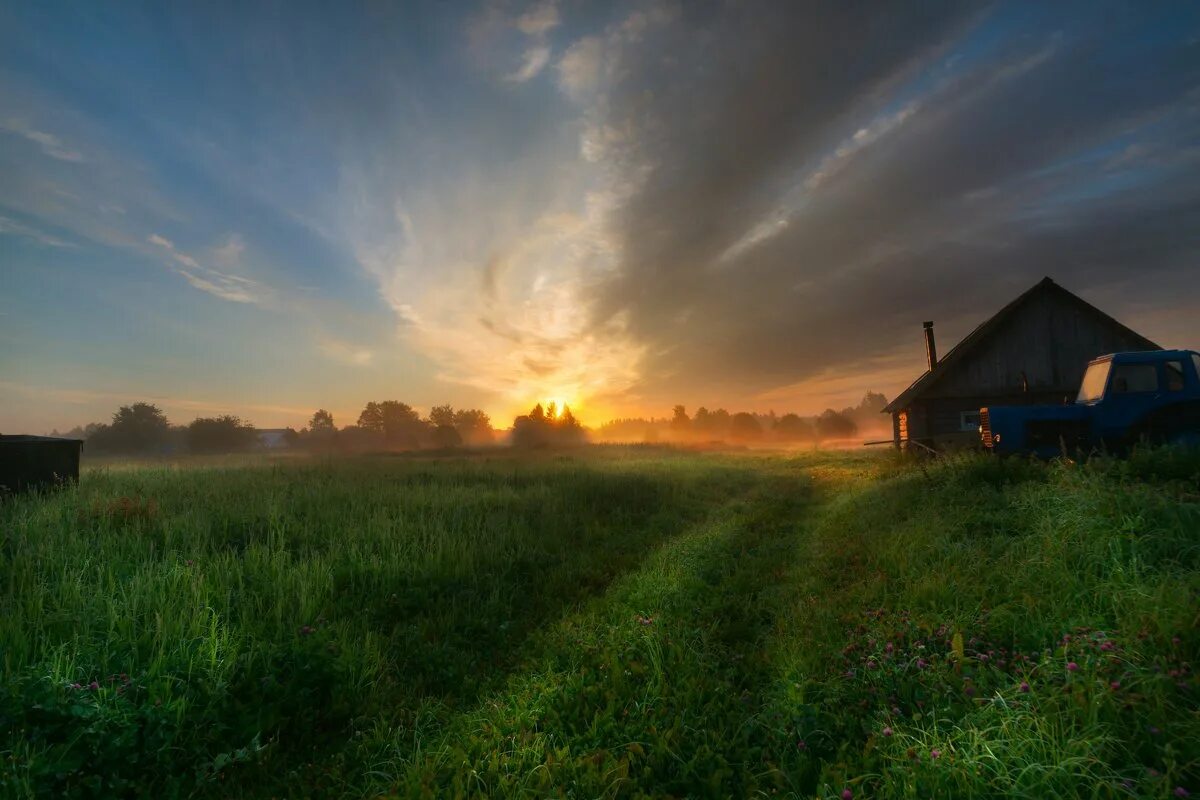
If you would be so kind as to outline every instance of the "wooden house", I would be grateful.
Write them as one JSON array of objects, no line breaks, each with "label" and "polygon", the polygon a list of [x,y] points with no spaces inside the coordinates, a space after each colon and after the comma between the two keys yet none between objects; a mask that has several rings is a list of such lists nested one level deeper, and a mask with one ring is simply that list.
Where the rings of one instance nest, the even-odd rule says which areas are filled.
[{"label": "wooden house", "polygon": [[1160,347],[1046,277],[983,323],[938,360],[932,322],[924,322],[928,370],[883,410],[892,415],[894,443],[902,449],[914,444],[934,449],[979,445],[979,408],[992,405],[1063,403],[1074,401],[1089,360],[1112,352],[1156,350]]}]

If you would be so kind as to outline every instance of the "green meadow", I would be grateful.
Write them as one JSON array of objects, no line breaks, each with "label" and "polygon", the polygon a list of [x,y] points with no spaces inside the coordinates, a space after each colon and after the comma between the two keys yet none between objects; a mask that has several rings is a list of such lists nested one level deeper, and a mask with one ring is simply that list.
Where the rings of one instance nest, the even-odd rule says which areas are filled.
[{"label": "green meadow", "polygon": [[0,794],[4,797],[473,797],[570,798],[879,797],[1174,798],[1200,791],[1200,455],[1168,450],[1139,453],[1127,461],[1037,463],[967,456],[922,463],[879,452],[705,453],[615,445],[554,453],[218,461],[88,467],[77,487],[0,504]]}]

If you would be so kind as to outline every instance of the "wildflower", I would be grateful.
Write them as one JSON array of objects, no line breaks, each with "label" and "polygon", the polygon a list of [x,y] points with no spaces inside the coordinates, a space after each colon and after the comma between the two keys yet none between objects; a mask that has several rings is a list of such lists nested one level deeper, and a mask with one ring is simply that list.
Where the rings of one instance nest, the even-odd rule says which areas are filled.
[{"label": "wildflower", "polygon": [[1019,690],[1023,693],[1029,693],[1031,690],[1030,683],[1023,681],[1020,685]]},{"label": "wildflower", "polygon": [[928,662],[922,658],[918,658],[916,662],[916,666],[920,669],[925,669]]},{"label": "wildflower", "polygon": [[969,684],[964,687],[964,693],[969,697],[974,696],[975,692],[975,687]]},{"label": "wildflower", "polygon": [[89,689],[93,690],[97,690],[101,687],[97,681],[93,680],[89,685]]},{"label": "wildflower", "polygon": [[188,567],[192,567],[194,564],[194,560],[190,559],[185,560],[185,565]]},{"label": "wildflower", "polygon": [[1161,731],[1156,726],[1150,725],[1146,730],[1152,735],[1157,736]]},{"label": "wildflower", "polygon": [[[853,793],[851,789],[845,788],[841,794],[842,800],[853,800]],[[1179,795],[1181,796],[1187,796],[1186,795]]]},{"label": "wildflower", "polygon": [[894,652],[894,645],[890,642],[888,642],[885,647],[886,652],[890,654],[890,653]]},{"label": "wildflower", "polygon": [[883,737],[891,737],[894,733],[892,727],[885,726],[882,731]]},{"label": "wildflower", "polygon": [[930,758],[934,760],[938,759],[941,754],[940,750],[934,749],[930,751]]},{"label": "wildflower", "polygon": [[807,749],[807,745],[805,741],[801,739],[797,743],[797,749],[803,751]]},{"label": "wildflower", "polygon": [[1174,794],[1176,797],[1185,798],[1190,796],[1190,792],[1182,786],[1177,786],[1174,790]]},{"label": "wildflower", "polygon": [[1069,672],[1074,672],[1079,669],[1079,665],[1076,662],[1072,661],[1067,663],[1066,668]]},{"label": "wildflower", "polygon": [[70,688],[74,690],[78,690],[83,688],[81,684],[77,682],[73,682],[75,683],[70,684]]},{"label": "wildflower", "polygon": [[1121,684],[1119,680],[1113,680],[1110,684],[1110,690],[1116,691],[1121,688]]},{"label": "wildflower", "polygon": [[311,634],[316,630],[311,626],[307,625],[303,625],[299,631],[301,635],[306,636]]}]

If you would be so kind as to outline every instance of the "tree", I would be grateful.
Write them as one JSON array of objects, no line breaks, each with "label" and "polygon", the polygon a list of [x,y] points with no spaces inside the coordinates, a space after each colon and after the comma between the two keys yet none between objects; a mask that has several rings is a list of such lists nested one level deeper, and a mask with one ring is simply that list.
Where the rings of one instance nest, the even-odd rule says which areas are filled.
[{"label": "tree", "polygon": [[558,416],[550,417],[538,403],[528,415],[519,416],[513,421],[512,444],[518,447],[544,447],[558,445],[568,445],[582,443],[585,438],[585,432],[581,424],[576,420],[568,407],[564,406]]},{"label": "tree", "polygon": [[760,438],[762,431],[760,423],[754,415],[744,412],[740,412],[732,416],[729,427],[729,433],[732,438],[740,440],[751,440]]},{"label": "tree", "polygon": [[216,418],[197,418],[186,429],[186,439],[189,450],[194,453],[225,453],[249,450],[257,446],[258,438],[254,426],[249,422],[232,415],[224,415]]},{"label": "tree", "polygon": [[166,448],[171,434],[170,424],[161,410],[153,404],[141,402],[128,406],[123,406],[115,413],[111,424],[97,428],[89,438],[89,442],[96,450],[126,454],[142,454],[160,452]]},{"label": "tree", "polygon": [[779,419],[773,430],[774,435],[781,441],[805,441],[814,439],[814,431],[812,423],[793,413],[788,413]]},{"label": "tree", "polygon": [[357,427],[365,430],[374,431],[382,433],[384,429],[383,413],[381,406],[378,402],[371,401],[367,403],[360,415],[356,423]]},{"label": "tree", "polygon": [[448,404],[446,405],[434,406],[431,410],[429,416],[429,422],[433,425],[438,427],[445,426],[455,426],[456,422],[456,415],[454,409]]},{"label": "tree", "polygon": [[488,415],[481,410],[475,409],[457,410],[454,414],[453,424],[465,443],[469,445],[487,444],[492,442],[493,432]]},{"label": "tree", "polygon": [[831,409],[826,409],[816,420],[815,427],[818,438],[822,440],[829,439],[841,439],[853,437],[857,433],[858,427],[856,423],[846,415]]},{"label": "tree", "polygon": [[382,433],[389,444],[400,444],[413,448],[419,447],[419,439],[426,426],[420,419],[419,414],[410,405],[394,400],[388,400],[380,402],[368,402],[358,418],[357,427],[367,431]]},{"label": "tree", "polygon": [[390,400],[379,403],[383,424],[383,432],[389,443],[400,443],[413,448],[419,446],[419,435],[424,432],[426,426],[420,419],[418,412],[408,405],[398,401]]},{"label": "tree", "polygon": [[691,419],[687,416],[685,405],[676,405],[673,409],[673,416],[671,422],[671,428],[677,434],[683,434],[689,431],[691,427]]},{"label": "tree", "polygon": [[326,410],[322,409],[318,409],[312,416],[308,428],[313,433],[332,433],[336,430],[334,424],[334,419],[332,414]]},{"label": "tree", "polygon": [[463,443],[463,438],[456,428],[451,425],[439,425],[432,431],[432,440],[435,447],[439,449],[449,449],[460,447]]}]

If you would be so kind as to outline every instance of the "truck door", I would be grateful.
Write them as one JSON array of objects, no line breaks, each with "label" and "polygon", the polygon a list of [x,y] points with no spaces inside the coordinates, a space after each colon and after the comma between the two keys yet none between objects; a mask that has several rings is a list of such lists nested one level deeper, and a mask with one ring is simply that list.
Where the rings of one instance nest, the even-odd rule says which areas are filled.
[{"label": "truck door", "polygon": [[1113,365],[1107,389],[1103,401],[1096,406],[1095,413],[1096,429],[1103,443],[1111,449],[1118,449],[1125,443],[1127,434],[1132,426],[1162,401],[1159,363],[1145,363],[1118,363]]}]

